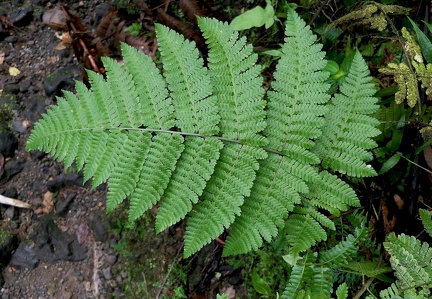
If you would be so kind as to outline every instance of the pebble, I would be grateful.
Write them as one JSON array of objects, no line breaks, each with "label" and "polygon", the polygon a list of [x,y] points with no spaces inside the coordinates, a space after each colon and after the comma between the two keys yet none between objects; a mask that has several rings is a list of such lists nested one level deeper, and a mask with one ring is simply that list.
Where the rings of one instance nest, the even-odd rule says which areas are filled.
[{"label": "pebble", "polygon": [[32,8],[28,6],[23,6],[25,7],[18,8],[13,11],[12,12],[9,18],[10,22],[11,22],[16,26],[25,26],[29,24],[32,20],[33,18],[32,13],[33,15],[33,10]]},{"label": "pebble", "polygon": [[17,249],[12,256],[11,263],[14,266],[18,267],[22,269],[27,268],[31,270],[32,269],[36,268],[39,262],[39,261],[34,250],[34,244],[30,243],[30,244],[23,242],[21,242]]},{"label": "pebble", "polygon": [[111,268],[109,267],[105,268],[102,271],[103,276],[105,280],[110,280],[112,279],[112,275]]}]

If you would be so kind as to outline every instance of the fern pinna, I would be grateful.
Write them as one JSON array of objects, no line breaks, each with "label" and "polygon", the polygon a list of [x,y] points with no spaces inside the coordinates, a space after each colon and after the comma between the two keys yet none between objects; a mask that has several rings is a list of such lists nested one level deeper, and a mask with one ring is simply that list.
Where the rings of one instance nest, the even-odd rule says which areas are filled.
[{"label": "fern pinna", "polygon": [[80,82],[76,82],[77,96],[67,91],[36,125],[28,141],[27,149],[42,149],[69,167],[75,159],[78,168],[83,169],[85,181],[93,177],[93,187],[108,181],[107,211],[112,211],[127,197],[129,201],[129,220],[134,221],[154,205],[159,204],[155,228],[159,232],[188,216],[184,254],[189,256],[218,236],[227,228],[232,227],[224,249],[224,255],[243,253],[257,248],[277,235],[281,228],[289,226],[287,237],[294,254],[305,251],[316,242],[327,238],[324,228],[335,229],[323,210],[336,215],[350,206],[357,206],[359,202],[353,190],[332,172],[336,171],[353,176],[368,176],[376,173],[364,163],[372,159],[367,151],[375,145],[371,138],[377,134],[376,121],[368,115],[377,109],[366,65],[359,53],[355,55],[350,72],[339,94],[332,99],[328,94],[327,73],[323,71],[326,64],[323,53],[311,29],[290,9],[286,26],[286,37],[271,89],[265,98],[257,57],[250,45],[225,23],[213,19],[199,18],[198,22],[209,48],[206,66],[194,44],[175,32],[161,25],[155,26],[163,68],[162,73],[150,58],[126,45],[122,45],[124,66],[107,57],[103,59],[107,73],[107,79],[88,71],[91,86],[89,90]]}]

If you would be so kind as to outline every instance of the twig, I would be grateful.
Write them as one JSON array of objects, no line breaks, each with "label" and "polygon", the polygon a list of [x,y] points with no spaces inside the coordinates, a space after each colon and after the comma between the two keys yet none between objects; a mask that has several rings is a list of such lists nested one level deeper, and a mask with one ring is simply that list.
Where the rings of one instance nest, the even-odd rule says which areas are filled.
[{"label": "twig", "polygon": [[177,253],[173,261],[169,270],[162,283],[161,287],[158,292],[155,298],[155,299],[159,299],[160,296],[163,290],[171,272],[175,265],[179,256],[183,249],[184,244],[182,244]]},{"label": "twig", "polygon": [[31,207],[29,204],[19,200],[3,196],[4,195],[0,195],[0,204],[4,204],[13,206],[22,208],[26,208],[30,209]]}]

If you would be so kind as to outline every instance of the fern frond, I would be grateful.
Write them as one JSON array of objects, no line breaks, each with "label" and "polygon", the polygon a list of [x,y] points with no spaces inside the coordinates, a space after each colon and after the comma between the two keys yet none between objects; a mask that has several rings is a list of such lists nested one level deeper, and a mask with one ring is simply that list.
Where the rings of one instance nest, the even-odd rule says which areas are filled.
[{"label": "fern frond", "polygon": [[431,216],[432,218],[432,212],[424,209],[419,209],[419,213],[424,227],[427,233],[431,236],[432,236],[432,221]]},{"label": "fern frond", "polygon": [[324,122],[322,115],[326,113],[326,108],[323,104],[330,98],[326,92],[329,86],[325,82],[328,75],[322,70],[326,63],[324,59],[324,53],[320,51],[322,46],[316,43],[316,37],[305,23],[294,11],[290,10],[286,28],[286,36],[281,58],[276,69],[275,80],[272,84],[272,90],[268,94],[267,117],[267,126],[264,133],[268,140],[268,147],[282,152],[285,156],[280,156],[271,152],[268,159],[262,162],[250,197],[246,198],[242,208],[241,215],[237,218],[227,239],[223,255],[243,253],[257,248],[262,245],[263,239],[268,241],[275,237],[282,226],[288,214],[309,190],[305,182],[313,183],[318,179],[317,170],[310,165],[319,162],[315,154],[310,151],[313,145],[313,139],[321,134],[320,128]]},{"label": "fern frond", "polygon": [[252,45],[246,43],[246,37],[238,38],[238,32],[232,29],[232,27],[225,23],[207,18],[198,18],[198,24],[209,47],[208,60],[209,72],[213,86],[213,94],[217,98],[221,120],[219,126],[223,137],[244,142],[250,145],[263,145],[266,143],[264,137],[258,134],[267,126],[264,120],[265,114],[264,108],[266,103],[263,100],[264,91],[261,86],[262,80],[260,73],[262,68],[256,63],[258,56],[253,51]]},{"label": "fern frond", "polygon": [[[202,195],[203,200],[194,206],[191,217],[187,223],[187,231],[185,235],[185,245],[184,256],[189,256],[218,236],[222,233],[224,228],[228,228],[234,221],[235,215],[239,215],[245,196],[249,196],[255,178],[256,172],[259,167],[258,160],[266,158],[267,156],[266,152],[258,148],[244,145],[232,144],[225,144],[218,161],[217,166]],[[202,227],[206,227],[204,232]]]},{"label": "fern frond", "polygon": [[169,182],[171,176],[176,166],[176,163],[184,149],[183,137],[175,134],[162,134],[154,136],[148,150],[148,154],[142,166],[139,168],[140,176],[136,186],[133,191],[129,196],[130,201],[129,220],[131,222],[141,217],[143,213],[149,209],[160,200]]},{"label": "fern frond", "polygon": [[174,109],[172,100],[169,96],[165,81],[160,73],[159,69],[155,65],[150,57],[139,52],[134,48],[123,44],[121,45],[122,53],[126,68],[132,76],[136,91],[141,105],[141,109],[139,112],[141,116],[143,125],[150,128],[167,130],[174,127]]},{"label": "fern frond", "polygon": [[371,138],[380,134],[379,130],[375,128],[380,123],[370,117],[367,124],[364,122],[365,118],[364,115],[371,114],[378,110],[377,99],[373,97],[376,91],[369,75],[368,68],[365,62],[358,51],[354,56],[352,64],[345,81],[340,85],[340,93],[336,94],[329,107],[329,112],[326,116],[328,123],[323,129],[323,135],[316,142],[316,146],[314,151],[322,160],[322,167],[355,177],[376,175],[375,170],[364,163],[371,161],[372,155],[366,151],[376,146],[376,144]]},{"label": "fern frond", "polygon": [[297,298],[298,293],[303,289],[307,282],[311,279],[314,274],[313,267],[312,269],[311,264],[315,261],[316,257],[311,254],[307,254],[307,255],[299,260],[292,268],[289,279],[288,283],[281,297],[283,299]]},{"label": "fern frond", "polygon": [[398,278],[401,287],[404,289],[419,287],[424,289],[428,289],[432,287],[432,248],[429,247],[427,243],[422,243],[414,237],[401,234],[400,236],[396,237],[394,233],[388,234],[388,236],[384,246],[391,256],[390,260],[392,267],[395,271],[395,274]]},{"label": "fern frond", "polygon": [[311,290],[311,294],[310,298],[331,298],[330,293],[331,295],[333,284],[333,274],[330,267],[317,266],[313,267],[314,273],[311,280],[308,283],[307,288]]},{"label": "fern frond", "polygon": [[327,235],[325,231],[317,221],[308,215],[303,215],[291,214],[286,223],[286,230],[288,233],[286,237],[289,245],[290,245],[290,251],[294,254],[307,250],[318,242],[323,241],[327,239]]},{"label": "fern frond", "polygon": [[342,241],[332,248],[328,250],[320,252],[320,256],[319,260],[320,264],[327,265],[327,267],[331,267],[335,268],[339,267],[344,264],[348,263],[353,256],[354,256],[358,249],[356,245],[367,237],[367,228],[362,227],[360,228],[356,228],[355,235],[350,234],[345,238],[347,239]]},{"label": "fern frond", "polygon": [[218,124],[220,120],[216,96],[212,96],[212,87],[208,71],[203,65],[203,60],[199,57],[199,53],[194,43],[186,40],[183,36],[163,25],[156,24],[155,29],[164,70],[164,74],[173,100],[175,111],[177,127],[184,132],[195,133],[206,136],[210,136],[219,132]]},{"label": "fern frond", "polygon": [[196,204],[213,172],[217,161],[219,158],[223,144],[220,140],[213,138],[199,138],[188,136],[185,143],[185,149],[182,153],[168,186],[159,205],[158,212],[156,219],[156,231],[159,232],[176,223],[188,213],[192,208],[192,203]]},{"label": "fern frond", "polygon": [[127,138],[122,145],[116,164],[115,172],[111,176],[109,180],[109,188],[107,196],[107,212],[111,211],[119,205],[125,198],[131,194],[136,187],[138,182],[144,161],[143,157],[147,156],[150,148],[151,136],[149,132],[131,131],[127,133]]},{"label": "fern frond", "polygon": [[346,210],[351,206],[359,207],[360,203],[353,189],[346,183],[337,177],[325,171],[319,172],[320,180],[317,180],[315,184],[311,184],[311,192],[307,195],[305,200],[310,205],[325,209],[334,215],[338,216],[340,212]]}]

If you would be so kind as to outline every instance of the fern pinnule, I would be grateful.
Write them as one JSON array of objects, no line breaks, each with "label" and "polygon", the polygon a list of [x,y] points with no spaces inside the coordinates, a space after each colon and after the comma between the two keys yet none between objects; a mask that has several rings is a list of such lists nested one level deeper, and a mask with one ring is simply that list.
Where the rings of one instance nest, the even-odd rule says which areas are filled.
[{"label": "fern pinnule", "polygon": [[390,233],[384,243],[385,248],[391,255],[390,261],[393,268],[402,288],[410,288],[420,286],[423,288],[428,288],[432,287],[432,248],[429,247],[427,243],[422,243],[413,236],[409,236],[402,234],[397,237],[394,233]]},{"label": "fern pinnule", "polygon": [[380,134],[380,131],[375,127],[379,125],[379,122],[370,118],[365,118],[365,115],[374,113],[378,110],[377,99],[373,97],[376,91],[368,72],[368,67],[358,51],[357,50],[352,62],[351,67],[345,80],[340,86],[340,93],[336,94],[329,107],[329,113],[325,116],[329,120],[327,124],[323,129],[323,135],[317,139],[314,151],[322,160],[323,167],[345,174],[356,177],[361,176],[371,176],[376,175],[374,169],[364,163],[371,161],[372,155],[366,151],[376,146],[372,138]]},{"label": "fern pinnule", "polygon": [[357,244],[365,240],[367,236],[368,231],[366,227],[361,227],[355,229],[355,235],[349,234],[346,239],[340,242],[335,246],[330,249],[325,251],[321,251],[319,257],[319,263],[329,268],[337,268],[343,265],[348,263],[352,257],[354,257],[358,249]]},{"label": "fern pinnule", "polygon": [[334,215],[339,215],[341,211],[345,211],[351,206],[357,207],[360,206],[360,202],[352,188],[345,182],[336,176],[326,171],[319,172],[320,179],[311,184],[309,183],[311,192],[305,196],[309,206],[310,205],[325,209]]},{"label": "fern pinnule", "polygon": [[295,255],[299,253],[307,250],[318,242],[323,241],[327,239],[327,235],[325,231],[318,222],[309,215],[305,215],[291,214],[286,223],[286,230],[288,233],[286,237],[287,241],[290,246],[290,252]]},{"label": "fern pinnule", "polygon": [[[128,70],[118,64],[114,59],[106,57],[102,57],[102,61],[106,70],[107,79],[110,83],[108,86],[114,103],[116,107],[115,111],[117,112],[119,124],[125,127],[135,128],[140,126],[144,123],[141,118],[141,102],[138,97],[132,77],[128,71]],[[123,100],[116,100],[121,98]]]},{"label": "fern pinnule", "polygon": [[[256,172],[259,167],[258,161],[267,157],[267,153],[263,149],[245,145],[227,143],[221,151],[215,170],[206,187],[201,197],[202,201],[195,205],[192,213],[192,217],[187,221],[187,231],[185,235],[185,249],[184,253],[186,257],[190,255],[219,235],[234,222],[235,215],[240,215],[240,208],[242,205],[245,197],[250,195],[251,189],[256,176]],[[201,230],[205,226],[206,231]]]},{"label": "fern pinnule", "polygon": [[165,191],[161,202],[159,203],[158,214],[156,218],[156,231],[159,232],[174,224],[184,217],[192,208],[192,204],[196,204],[213,172],[217,161],[220,156],[220,151],[224,144],[219,140],[215,138],[199,138],[187,135],[185,145],[185,150],[183,151],[174,171],[171,179]]},{"label": "fern pinnule", "polygon": [[432,212],[424,209],[419,209],[419,213],[424,227],[427,233],[431,236],[432,236],[432,222],[431,218],[432,216]]},{"label": "fern pinnule", "polygon": [[113,172],[109,179],[109,185],[107,197],[107,211],[111,211],[115,208],[128,196],[135,190],[138,181],[140,177],[141,169],[144,163],[143,157],[146,157],[149,151],[149,147],[151,140],[151,135],[149,132],[133,131],[127,132],[127,137],[121,147],[121,153],[119,153],[116,163],[115,172]]},{"label": "fern pinnule", "polygon": [[195,133],[206,136],[210,136],[219,132],[218,124],[220,120],[219,111],[216,98],[212,94],[212,86],[208,71],[203,65],[203,61],[194,43],[186,40],[178,33],[160,24],[156,24],[155,29],[164,70],[164,76],[167,82],[173,100],[175,111],[176,125],[182,132]]},{"label": "fern pinnule", "polygon": [[134,48],[125,44],[121,44],[122,54],[126,68],[132,76],[134,82],[140,82],[135,84],[135,88],[141,104],[141,109],[139,112],[141,116],[143,125],[150,128],[168,130],[174,127],[174,109],[171,97],[169,97],[167,86],[159,70],[150,57],[138,51]]},{"label": "fern pinnule", "polygon": [[252,145],[263,145],[266,143],[264,137],[258,134],[267,126],[264,120],[265,114],[264,108],[266,103],[263,99],[264,91],[262,87],[261,67],[256,63],[258,56],[253,50],[252,45],[246,43],[246,37],[238,38],[238,32],[234,30],[225,22],[216,21],[208,18],[198,18],[198,24],[209,47],[208,60],[209,72],[213,86],[213,93],[217,98],[221,120],[219,126],[223,137],[243,142]]},{"label": "fern pinnule", "polygon": [[130,204],[129,217],[129,221],[133,222],[140,217],[155,204],[160,200],[168,184],[177,162],[184,148],[183,137],[176,134],[171,134],[159,133],[152,137],[151,143],[148,147],[148,153],[145,157],[144,162],[138,169],[140,173],[136,186],[133,191],[129,196]]}]

